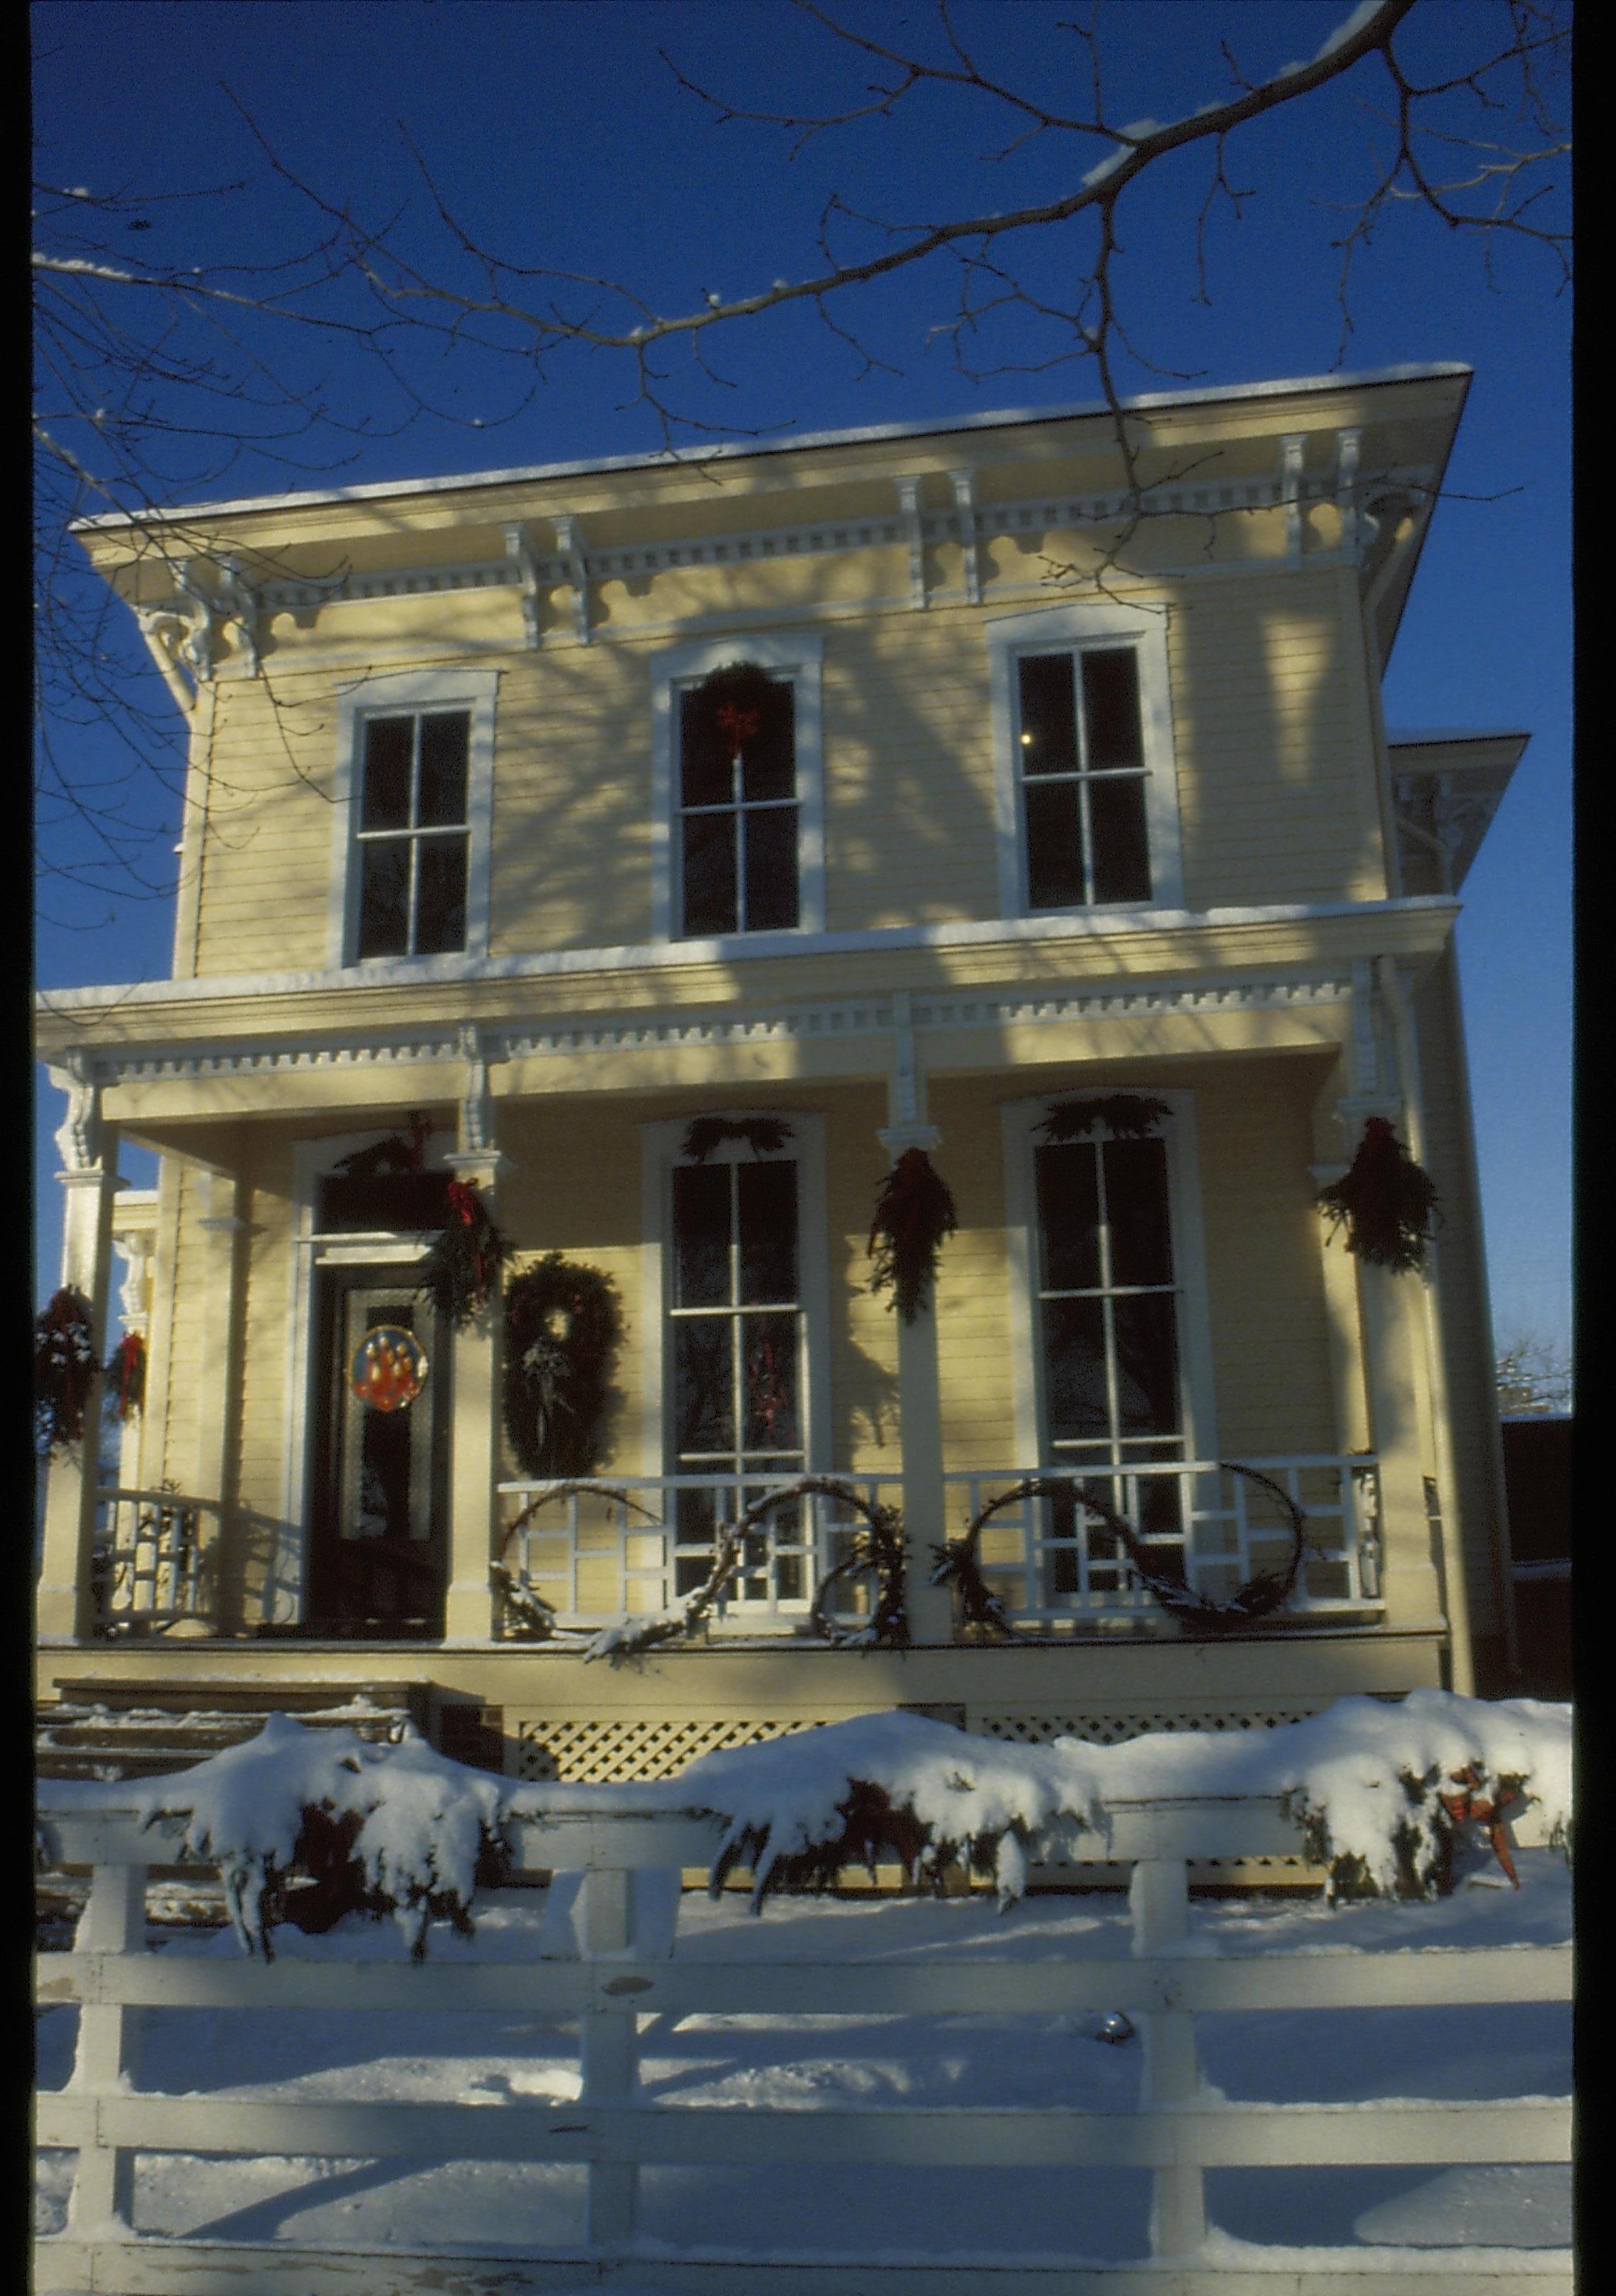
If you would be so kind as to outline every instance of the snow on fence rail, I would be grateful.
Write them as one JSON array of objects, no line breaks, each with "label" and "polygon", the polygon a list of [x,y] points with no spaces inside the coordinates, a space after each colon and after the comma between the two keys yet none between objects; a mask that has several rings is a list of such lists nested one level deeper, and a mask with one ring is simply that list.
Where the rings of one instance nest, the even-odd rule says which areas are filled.
[{"label": "snow on fence rail", "polygon": [[[1368,1956],[1273,1955],[1227,1962],[1189,1950],[1186,1861],[1293,1854],[1300,1826],[1274,1796],[1110,1802],[1105,1836],[1080,1828],[1060,1845],[1068,1856],[1130,1864],[1134,1960],[1000,1961],[930,1955],[922,1962],[680,1960],[673,1928],[654,1935],[654,1890],[635,1877],[710,1862],[726,1834],[723,1816],[671,1814],[658,1792],[607,1787],[525,1794],[510,1837],[518,1866],[582,1875],[576,1958],[525,1964],[230,1963],[152,1956],[144,1949],[145,1866],[184,1841],[186,1816],[84,1808],[45,1820],[46,1847],[56,1861],[94,1869],[75,1952],[43,1964],[41,2001],[82,2004],[71,2085],[38,2099],[37,2141],[78,2151],[68,2230],[37,2243],[39,2292],[275,2291],[373,2296],[431,2290],[480,2296],[615,2284],[631,2290],[751,2291],[770,2273],[798,2296],[913,2296],[954,2286],[977,2296],[1084,2296],[1154,2289],[1162,2296],[1300,2296],[1351,2283],[1356,2296],[1472,2287],[1500,2296],[1544,2296],[1572,2286],[1564,2255],[1448,2250],[1388,2265],[1351,2250],[1308,2253],[1306,2271],[1221,2262],[1208,2241],[1202,2179],[1208,2169],[1568,2161],[1570,2101],[1388,2102],[1370,2112],[1351,2106],[1226,2104],[1202,2090],[1194,2021],[1198,2013],[1557,2001],[1570,1997],[1570,1948],[1519,1948]],[[1145,2048],[1139,2111],[899,2106],[771,2110],[636,2103],[640,2019],[691,2013],[812,2016],[902,2013],[1037,2015],[1121,2009],[1138,2021]],[[1154,2172],[1151,2262],[1121,2266],[723,2254],[636,2246],[639,2170],[669,2165],[738,2169],[1126,2167]],[[135,2151],[583,2164],[589,2194],[583,2246],[405,2254],[131,2236]],[[576,2104],[240,2101],[135,2091],[135,2015],[141,2009],[399,2009],[516,2013],[579,2025],[582,2091]]]}]

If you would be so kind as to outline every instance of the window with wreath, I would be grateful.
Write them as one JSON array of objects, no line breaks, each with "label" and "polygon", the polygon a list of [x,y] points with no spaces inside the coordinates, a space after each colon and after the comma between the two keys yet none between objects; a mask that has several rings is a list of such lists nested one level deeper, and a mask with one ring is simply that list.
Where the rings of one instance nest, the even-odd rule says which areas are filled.
[{"label": "window with wreath", "polygon": [[369,717],[360,725],[356,839],[357,885],[355,953],[358,958],[431,955],[463,951],[467,944],[467,906],[470,843],[471,712],[462,709]]},{"label": "window with wreath", "polygon": [[800,807],[797,775],[795,691],[790,676],[773,676],[754,663],[740,662],[724,666],[678,693],[677,821],[680,935],[693,937],[797,928],[800,922]]},{"label": "window with wreath", "polygon": [[[1181,1577],[1183,1523],[1177,1476],[1128,1474],[1128,1470],[1187,1458],[1180,1321],[1181,1291],[1174,1253],[1168,1142],[1161,1136],[1117,1136],[1097,1123],[1087,1137],[1041,1142],[1034,1150],[1037,1228],[1036,1329],[1045,1464],[1083,1471],[1083,1486],[1134,1522],[1147,1539],[1161,1539],[1163,1571]],[[1107,1595],[1127,1584],[1125,1562],[1103,1531],[1079,1529],[1074,1506],[1064,1505],[1051,1527],[1049,1596]]]},{"label": "window with wreath", "polygon": [[[676,1503],[676,1592],[686,1593],[706,1576],[719,1521],[734,1521],[768,1480],[793,1479],[807,1472],[805,1325],[800,1249],[799,1164],[792,1155],[758,1156],[742,1142],[729,1142],[700,1160],[681,1160],[672,1169],[666,1342],[669,1473],[702,1480],[677,1489]],[[780,1507],[748,1543],[738,1593],[742,1603],[802,1605],[812,1593],[808,1525],[800,1506]]]}]

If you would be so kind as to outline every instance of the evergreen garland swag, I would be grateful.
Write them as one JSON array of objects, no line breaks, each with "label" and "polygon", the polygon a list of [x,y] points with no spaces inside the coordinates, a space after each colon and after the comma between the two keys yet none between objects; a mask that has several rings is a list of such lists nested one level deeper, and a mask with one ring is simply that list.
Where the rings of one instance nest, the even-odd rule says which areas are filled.
[{"label": "evergreen garland swag", "polygon": [[70,1446],[82,1438],[85,1414],[99,1368],[93,1346],[93,1329],[89,1303],[78,1290],[65,1286],[58,1290],[34,1321],[34,1371],[37,1447],[41,1455]]},{"label": "evergreen garland swag", "polygon": [[475,1185],[452,1178],[447,1185],[448,1219],[417,1270],[416,1297],[425,1297],[455,1330],[465,1327],[484,1307],[508,1252],[506,1242],[496,1228]]},{"label": "evergreen garland swag", "polygon": [[1150,1136],[1170,1111],[1167,1103],[1155,1098],[1128,1094],[1113,1095],[1050,1104],[1040,1129],[1052,1144],[1062,1144],[1090,1136],[1097,1125],[1103,1125],[1114,1138],[1139,1138]]},{"label": "evergreen garland swag", "polygon": [[119,1341],[104,1368],[118,1419],[121,1423],[144,1408],[146,1373],[146,1350],[144,1337],[137,1332],[129,1332]]},{"label": "evergreen garland swag", "polygon": [[923,1304],[932,1295],[942,1242],[958,1229],[953,1195],[923,1149],[916,1146],[905,1150],[889,1171],[879,1193],[866,1251],[874,1263],[870,1287],[874,1292],[892,1292],[894,1304],[906,1323],[912,1323]]},{"label": "evergreen garland swag", "polygon": [[1405,1273],[1422,1268],[1433,1220],[1440,1225],[1441,1217],[1435,1187],[1429,1175],[1412,1159],[1386,1119],[1369,1117],[1349,1172],[1320,1191],[1317,1201],[1328,1218],[1333,1234],[1344,1226],[1346,1248],[1370,1264]]},{"label": "evergreen garland swag", "polygon": [[605,1414],[623,1323],[615,1287],[600,1271],[552,1253],[512,1279],[505,1292],[504,1426],[512,1452],[525,1473],[541,1477],[573,1479],[591,1475],[600,1463]]},{"label": "evergreen garland swag", "polygon": [[742,1141],[749,1144],[755,1158],[782,1151],[792,1137],[790,1126],[782,1119],[767,1118],[731,1119],[710,1116],[693,1119],[684,1136],[680,1154],[691,1162],[704,1163],[716,1147],[726,1141]]}]

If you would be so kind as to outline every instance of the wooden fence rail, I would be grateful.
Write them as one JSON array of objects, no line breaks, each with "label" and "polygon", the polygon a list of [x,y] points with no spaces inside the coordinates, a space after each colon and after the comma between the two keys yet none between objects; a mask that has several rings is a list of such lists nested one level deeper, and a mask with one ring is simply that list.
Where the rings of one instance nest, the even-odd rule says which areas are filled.
[{"label": "wooden fence rail", "polygon": [[[527,1964],[231,1963],[150,1955],[144,1944],[144,1875],[183,1827],[176,1818],[143,1831],[110,1787],[101,1813],[46,1823],[53,1860],[94,1868],[75,1952],[41,1961],[39,2001],[80,2004],[78,2053],[70,2087],[38,2098],[36,2140],[79,2156],[67,2231],[37,2243],[35,2286],[45,2296],[105,2291],[122,2296],[243,2296],[248,2290],[340,2296],[506,2296],[581,2287],[740,2292],[771,2275],[792,2296],[914,2296],[939,2288],[989,2296],[1415,2296],[1441,2286],[1505,2296],[1559,2296],[1572,2286],[1564,2254],[1447,2251],[1440,2277],[1349,2250],[1309,2253],[1306,2269],[1227,2265],[1206,2251],[1205,2171],[1220,2169],[1565,2162],[1570,2157],[1570,2101],[1388,2102],[1377,2106],[1222,2104],[1202,2093],[1194,2022],[1197,2013],[1565,2000],[1571,1995],[1570,1947],[1362,1955],[1270,1955],[1226,1961],[1189,1950],[1186,1861],[1294,1852],[1297,1831],[1272,1802],[1141,1803],[1112,1808],[1109,1833],[1066,1841],[1067,1854],[1132,1865],[1133,1959],[1051,1962],[930,1956],[922,1963],[681,1960],[667,1890],[635,1877],[708,1863],[721,1831],[716,1822],[634,1808],[634,1788],[555,1789],[557,1805],[514,1829],[520,1866],[583,1876],[576,1919],[579,1957]],[[648,2166],[831,2169],[853,2165],[1149,2169],[1155,2183],[1150,2261],[1113,2267],[723,2255],[636,2248],[639,2171]],[[636,2103],[640,2019],[693,2013],[800,2016],[904,2013],[1035,2016],[1121,2009],[1136,2019],[1144,2046],[1138,2111],[911,2105],[766,2110]],[[425,2256],[135,2235],[132,2225],[135,2152],[581,2164],[588,2179],[586,2244],[491,2256],[461,2248]],[[515,2013],[579,2026],[582,2092],[577,2103],[449,2104],[161,2096],[134,2087],[139,2011],[264,2009]]]}]

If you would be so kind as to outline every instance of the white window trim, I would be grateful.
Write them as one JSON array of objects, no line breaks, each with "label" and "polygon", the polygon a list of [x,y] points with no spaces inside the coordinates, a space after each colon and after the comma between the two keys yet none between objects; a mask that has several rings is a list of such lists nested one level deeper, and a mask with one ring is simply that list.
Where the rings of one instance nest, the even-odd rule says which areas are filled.
[{"label": "white window trim", "polygon": [[[1039,1144],[1038,1129],[1053,1103],[1124,1088],[1112,1083],[1090,1087],[1079,1084],[1002,1106],[1006,1194],[1006,1239],[1010,1285],[1013,1393],[1017,1470],[1031,1472],[1047,1464],[1043,1457],[1044,1375],[1038,1338],[1038,1212],[1034,1152]],[[1159,1128],[1167,1148],[1170,1242],[1179,1301],[1178,1336],[1185,1462],[1218,1457],[1210,1311],[1194,1093],[1162,1089],[1153,1084],[1139,1089],[1165,1103],[1170,1111]]]},{"label": "white window trim", "polygon": [[[650,657],[652,681],[652,939],[660,943],[675,939],[678,922],[677,731],[674,701],[677,690],[733,663],[750,662],[767,671],[790,674],[794,686],[794,746],[798,816],[799,922],[782,936],[789,940],[825,931],[824,815],[822,700],[824,640],[820,632],[747,633],[662,651]],[[690,944],[693,947],[742,946],[759,936],[738,934]]]},{"label": "white window trim", "polygon": [[[833,1463],[825,1138],[824,1117],[791,1111],[705,1111],[735,1122],[762,1115],[788,1125],[792,1139],[778,1153],[798,1166],[799,1300],[805,1324],[806,1406],[803,1449],[807,1473],[828,1473]],[[642,1133],[642,1271],[643,1373],[642,1473],[657,1478],[667,1472],[669,1399],[668,1373],[667,1318],[672,1226],[672,1171],[682,1163],[681,1144],[693,1117],[644,1124]]]},{"label": "white window trim", "polygon": [[1168,611],[1104,599],[1028,611],[987,623],[996,782],[996,819],[1001,912],[1004,918],[1062,914],[1046,909],[1029,910],[1017,727],[1018,701],[1014,663],[1021,654],[1129,644],[1136,652],[1145,767],[1145,803],[1153,893],[1148,903],[1075,905],[1081,914],[1120,920],[1131,914],[1182,907],[1183,870],[1167,637]]},{"label": "white window trim", "polygon": [[445,668],[387,675],[365,679],[344,691],[338,703],[337,759],[333,788],[332,855],[328,909],[328,967],[365,973],[373,966],[426,965],[437,961],[434,956],[358,958],[356,954],[358,917],[357,826],[364,723],[371,718],[465,708],[471,714],[467,800],[469,834],[465,950],[454,954],[481,960],[488,955],[491,870],[494,727],[499,670]]},{"label": "white window trim", "polygon": [[[277,1597],[265,1622],[294,1624],[305,1615],[308,1584],[310,1527],[313,1520],[315,1441],[310,1394],[314,1336],[312,1323],[316,1263],[386,1266],[423,1256],[426,1247],[414,1239],[346,1241],[328,1246],[316,1245],[315,1210],[318,1185],[348,1153],[373,1144],[387,1126],[390,1112],[381,1112],[367,1129],[299,1144],[294,1147],[291,1263],[285,1367],[285,1431],[283,1456],[279,1551],[269,1582]],[[452,1128],[432,1131],[424,1145],[424,1163],[437,1168],[457,1144]]]}]

